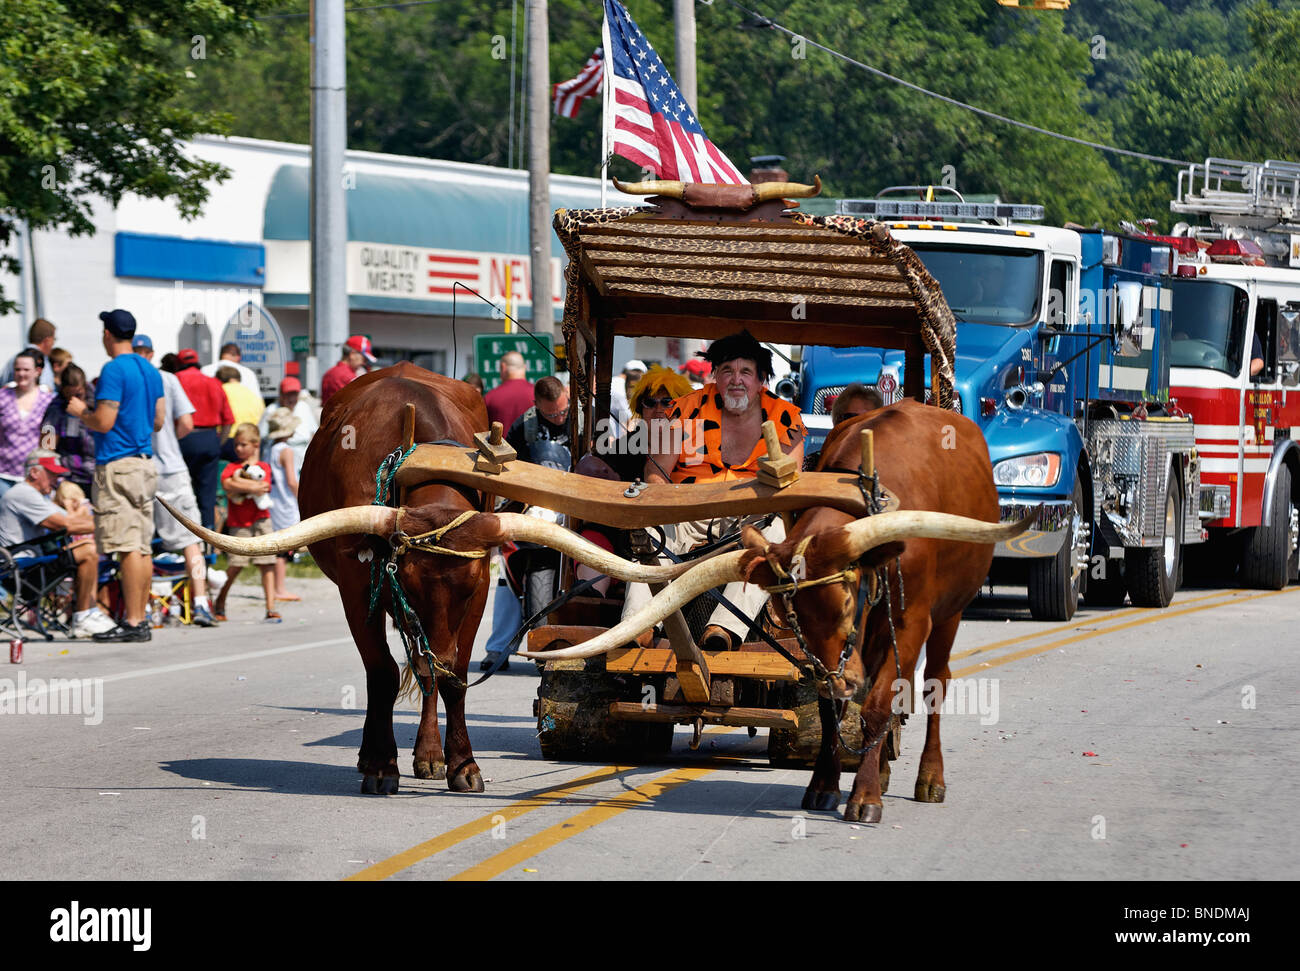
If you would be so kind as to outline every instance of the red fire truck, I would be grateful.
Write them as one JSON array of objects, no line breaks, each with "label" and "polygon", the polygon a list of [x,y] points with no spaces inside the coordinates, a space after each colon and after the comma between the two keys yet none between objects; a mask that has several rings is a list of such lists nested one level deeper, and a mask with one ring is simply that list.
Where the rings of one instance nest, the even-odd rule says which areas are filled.
[{"label": "red fire truck", "polygon": [[1172,211],[1196,217],[1210,225],[1176,224],[1166,240],[1173,248],[1170,396],[1193,417],[1201,480],[1200,519],[1208,534],[1211,559],[1235,565],[1237,583],[1278,590],[1300,575],[1300,164],[1272,161],[1253,163],[1212,158],[1181,172]]}]

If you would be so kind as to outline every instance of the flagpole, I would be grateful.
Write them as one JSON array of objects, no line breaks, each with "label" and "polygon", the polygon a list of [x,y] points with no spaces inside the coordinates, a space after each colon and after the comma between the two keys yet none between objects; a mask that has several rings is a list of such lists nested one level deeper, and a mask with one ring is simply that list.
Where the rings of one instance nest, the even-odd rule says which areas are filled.
[{"label": "flagpole", "polygon": [[608,9],[606,5],[602,27],[602,120],[600,146],[601,157],[600,200],[601,209],[607,207],[608,169],[612,140],[612,104],[613,82],[612,77],[613,61],[608,14]]}]

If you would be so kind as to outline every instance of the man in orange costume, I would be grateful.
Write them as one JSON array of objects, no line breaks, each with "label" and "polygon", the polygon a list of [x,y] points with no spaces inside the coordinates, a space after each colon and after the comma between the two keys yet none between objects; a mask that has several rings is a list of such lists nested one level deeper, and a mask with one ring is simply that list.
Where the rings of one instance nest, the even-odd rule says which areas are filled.
[{"label": "man in orange costume", "polygon": [[[765,385],[772,376],[771,353],[746,331],[715,341],[702,356],[713,365],[713,380],[702,388],[676,399],[669,420],[683,423],[680,449],[668,452],[651,452],[643,475],[646,482],[698,483],[756,478],[759,459],[767,455],[761,431],[764,421],[774,422],[782,450],[802,468],[805,432],[798,407],[768,392]],[[667,548],[678,555],[736,528],[735,521],[723,519],[682,523],[664,527]],[[730,649],[740,645],[748,626],[719,603],[700,639],[700,647],[711,650]],[[725,587],[723,595],[752,618],[761,610],[768,596],[761,588],[736,582]],[[642,584],[630,584],[624,609],[625,617],[647,601],[650,591]],[[762,534],[771,542],[780,542],[785,536],[782,520],[777,516]]]}]

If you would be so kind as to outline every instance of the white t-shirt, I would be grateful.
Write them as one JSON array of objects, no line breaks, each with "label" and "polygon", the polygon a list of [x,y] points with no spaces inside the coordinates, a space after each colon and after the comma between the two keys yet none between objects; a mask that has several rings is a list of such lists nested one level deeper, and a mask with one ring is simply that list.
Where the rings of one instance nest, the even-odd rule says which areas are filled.
[{"label": "white t-shirt", "polygon": [[249,388],[261,397],[262,393],[256,373],[248,367],[237,362],[226,360],[220,360],[199,369],[201,373],[210,377],[215,377],[217,370],[225,366],[232,367],[239,371],[241,383]]},{"label": "white t-shirt", "polygon": [[61,514],[65,511],[25,480],[13,486],[0,499],[0,545],[10,546],[33,539],[49,531],[40,524],[52,516]]},{"label": "white t-shirt", "polygon": [[170,475],[189,470],[180,451],[175,426],[175,419],[196,412],[193,406],[176,376],[170,372],[160,371],[164,389],[165,416],[162,429],[153,433],[154,461],[161,475]]}]

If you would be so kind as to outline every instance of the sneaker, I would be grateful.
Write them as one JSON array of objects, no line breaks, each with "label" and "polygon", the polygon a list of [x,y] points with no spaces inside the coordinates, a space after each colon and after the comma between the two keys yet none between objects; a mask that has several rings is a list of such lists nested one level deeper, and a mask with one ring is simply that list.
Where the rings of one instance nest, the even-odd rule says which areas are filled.
[{"label": "sneaker", "polygon": [[138,625],[119,624],[109,631],[102,633],[94,634],[92,639],[97,642],[146,642],[152,640],[152,632],[147,620]]},{"label": "sneaker", "polygon": [[206,628],[215,626],[215,621],[212,615],[208,609],[204,607],[196,605],[193,609],[191,621],[194,625]]},{"label": "sneaker", "polygon": [[115,622],[96,607],[92,609],[79,619],[74,618],[72,633],[73,638],[90,638],[97,634],[109,632],[117,626]]}]

